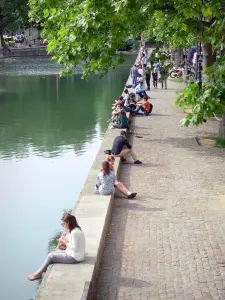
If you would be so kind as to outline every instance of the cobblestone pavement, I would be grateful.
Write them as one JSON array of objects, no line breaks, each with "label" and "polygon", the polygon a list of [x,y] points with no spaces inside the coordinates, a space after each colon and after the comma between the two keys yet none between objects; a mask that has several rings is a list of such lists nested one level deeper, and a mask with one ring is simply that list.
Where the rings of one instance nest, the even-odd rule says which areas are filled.
[{"label": "cobblestone pavement", "polygon": [[181,128],[179,122],[184,115],[173,104],[176,90],[181,88],[181,84],[168,81],[168,90],[154,89],[150,93],[154,107],[152,116],[133,118],[132,139],[133,146],[138,154],[138,158],[143,161],[143,165],[134,165],[130,158],[122,167],[120,180],[132,191],[137,191],[139,196],[134,200],[128,200],[121,197],[116,198],[106,244],[96,297],[99,300],[107,299],[154,300],[163,299],[194,300],[225,299],[225,187],[224,182],[225,158],[225,149],[199,147],[196,141],[195,136],[210,136],[217,134],[218,121],[211,121],[198,128]]}]

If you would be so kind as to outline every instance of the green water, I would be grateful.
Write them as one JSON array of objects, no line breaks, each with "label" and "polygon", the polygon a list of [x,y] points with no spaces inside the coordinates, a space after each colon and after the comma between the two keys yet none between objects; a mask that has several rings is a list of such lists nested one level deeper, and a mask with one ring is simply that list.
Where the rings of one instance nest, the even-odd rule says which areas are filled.
[{"label": "green water", "polygon": [[60,220],[63,209],[70,209],[78,197],[93,161],[100,146],[110,115],[112,102],[120,93],[126,81],[130,67],[135,57],[127,57],[125,63],[115,73],[111,72],[101,81],[96,74],[88,82],[81,80],[79,75],[66,78],[60,78],[56,75],[59,71],[58,67],[48,60],[0,60],[0,202],[0,234],[2,239],[0,250],[0,300],[25,300],[32,299],[37,289],[37,284],[26,279],[26,275],[34,271],[43,261],[47,253],[48,243],[49,238],[60,228]]}]

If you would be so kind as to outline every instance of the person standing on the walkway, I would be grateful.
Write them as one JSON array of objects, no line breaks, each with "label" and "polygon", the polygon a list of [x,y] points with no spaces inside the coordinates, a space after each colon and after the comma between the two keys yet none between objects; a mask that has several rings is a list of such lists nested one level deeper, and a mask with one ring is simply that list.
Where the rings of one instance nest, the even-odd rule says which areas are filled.
[{"label": "person standing on the walkway", "polygon": [[157,88],[158,77],[158,73],[155,67],[152,73],[153,83],[154,88]]},{"label": "person standing on the walkway", "polygon": [[137,82],[138,70],[136,65],[135,65],[131,68],[130,73],[132,80],[132,84],[133,88],[136,86]]},{"label": "person standing on the walkway", "polygon": [[141,60],[142,62],[142,66],[144,70],[147,66],[147,57],[144,53],[143,56]]},{"label": "person standing on the walkway", "polygon": [[160,64],[158,63],[160,62],[156,62],[154,63],[153,64],[153,68],[156,69],[157,73],[158,72]]},{"label": "person standing on the walkway", "polygon": [[149,67],[147,67],[145,74],[145,78],[148,92],[150,89],[150,83],[151,75],[151,71]]},{"label": "person standing on the walkway", "polygon": [[163,90],[164,86],[166,90],[167,88],[167,77],[166,70],[164,66],[163,65],[160,69],[159,74],[160,72],[160,80],[162,87]]},{"label": "person standing on the walkway", "polygon": [[[112,148],[111,153],[113,156],[125,158],[123,157],[127,155],[128,154],[130,154],[132,157],[134,161],[134,164],[142,164],[142,162],[138,160],[136,154],[127,140],[125,131],[121,131],[120,136],[117,136],[114,140]],[[124,148],[125,147],[127,148]]]}]

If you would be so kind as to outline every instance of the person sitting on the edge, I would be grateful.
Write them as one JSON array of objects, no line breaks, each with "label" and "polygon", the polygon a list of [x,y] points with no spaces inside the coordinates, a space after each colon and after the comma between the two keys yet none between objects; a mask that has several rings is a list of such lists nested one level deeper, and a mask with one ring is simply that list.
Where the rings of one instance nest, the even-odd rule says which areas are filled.
[{"label": "person sitting on the edge", "polygon": [[[58,243],[56,250],[65,250],[66,248],[66,246],[64,244]],[[68,238],[69,236],[69,232],[65,230],[62,234],[61,237],[61,238],[65,239],[63,238]],[[61,219],[62,223],[62,225],[64,225],[64,221],[66,217],[67,218],[70,214],[66,213],[64,213]]]},{"label": "person sitting on the edge", "polygon": [[138,103],[136,104],[140,106],[142,111],[147,115],[148,115],[152,112],[153,106],[152,104],[148,102],[148,97],[144,97],[143,102],[136,102]]},{"label": "person sitting on the edge", "polygon": [[[137,193],[132,193],[126,188],[122,182],[118,181],[116,181],[115,184],[114,184],[117,189],[129,199],[136,197]],[[111,169],[115,174],[115,166],[114,168],[115,157],[111,155],[107,157],[107,161],[109,162],[110,171]]]},{"label": "person sitting on the edge", "polygon": [[141,95],[139,96],[143,98],[145,96],[149,98],[150,98],[147,94],[144,88],[143,87],[143,81],[139,81],[141,82],[136,86],[135,91],[136,94]]},{"label": "person sitting on the edge", "polygon": [[98,174],[97,179],[97,185],[96,183],[97,192],[101,195],[110,195],[114,194],[115,190],[115,189],[114,185],[117,179],[116,180],[116,176],[114,172],[110,170],[109,163],[108,161],[104,161],[102,164],[102,169],[100,173]]},{"label": "person sitting on the edge", "polygon": [[[120,136],[117,136],[114,140],[111,152],[112,155],[118,157],[122,157],[124,160],[124,156],[127,156],[125,155],[130,154],[132,157],[134,161],[134,164],[142,164],[142,162],[138,160],[136,154],[129,143],[126,138],[126,133],[125,131],[121,131]],[[123,150],[124,146],[128,147],[125,150],[124,148]]]},{"label": "person sitting on the edge", "polygon": [[118,119],[119,123],[112,123],[112,126],[111,124],[110,129],[118,128],[122,129],[123,128],[128,128],[128,121],[129,121],[126,115],[126,112],[123,110],[122,109],[119,115],[119,118]]},{"label": "person sitting on the edge", "polygon": [[49,253],[46,259],[43,264],[38,270],[27,277],[28,280],[32,281],[36,280],[41,279],[43,271],[45,272],[50,264],[58,263],[67,264],[74,264],[83,261],[85,256],[85,237],[83,232],[77,222],[76,218],[72,215],[68,214],[68,215],[64,220],[64,227],[69,233],[68,239],[62,237],[57,240],[60,244],[66,245],[66,250],[61,252],[57,252],[57,251]]},{"label": "person sitting on the edge", "polygon": [[[121,97],[124,97],[122,96],[121,95],[120,100],[115,103],[117,103],[121,105],[122,105],[122,107],[125,112],[129,112],[133,115],[143,115],[143,113],[140,113],[139,110],[140,110],[138,106],[137,110],[131,108],[130,105],[131,97],[133,97],[133,94],[135,98],[135,94],[133,93],[132,92],[129,96],[129,101],[128,99],[126,103],[125,104],[125,99],[121,100]],[[119,110],[116,113],[118,114],[119,111],[119,113],[123,110]],[[115,114],[115,111],[113,111],[113,115]]]},{"label": "person sitting on the edge", "polygon": [[129,192],[123,184],[117,181],[116,176],[110,165],[109,161],[104,161],[102,164],[102,169],[97,178],[96,191],[98,193],[101,195],[110,195],[114,194],[116,188],[124,195],[129,199],[133,198],[138,194]]},{"label": "person sitting on the edge", "polygon": [[124,104],[122,105],[129,107],[129,102],[130,98],[129,94],[128,89],[125,89],[123,92],[123,96]]}]

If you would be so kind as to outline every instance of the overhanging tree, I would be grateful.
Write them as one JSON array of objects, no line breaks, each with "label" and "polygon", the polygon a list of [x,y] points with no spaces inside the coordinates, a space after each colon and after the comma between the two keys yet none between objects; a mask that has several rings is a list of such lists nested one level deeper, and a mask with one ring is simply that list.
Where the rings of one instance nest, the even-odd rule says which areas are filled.
[{"label": "overhanging tree", "polygon": [[[29,0],[31,10],[30,15],[31,20],[37,22],[43,19],[43,37],[49,41],[48,51],[55,53],[54,57],[57,61],[65,66],[64,73],[71,74],[77,65],[82,63],[83,76],[87,76],[97,71],[103,74],[107,72],[109,67],[116,67],[122,60],[121,55],[115,56],[116,49],[120,47],[124,40],[131,36],[136,37],[143,31],[150,32],[149,37],[155,36],[160,40],[166,41],[173,47],[188,47],[194,42],[201,40],[203,44],[204,59],[205,67],[213,65],[215,58],[215,50],[225,46],[225,0],[210,0],[206,1],[196,0],[190,4],[188,0],[156,0],[149,1],[140,0]],[[205,117],[209,117],[214,113],[224,110],[223,93],[217,93],[213,86],[217,86],[217,91],[221,89],[221,81],[224,77],[223,69],[218,64],[207,71],[208,80],[204,85],[202,91],[196,90],[194,101],[188,98],[197,86],[188,87],[192,92],[179,98],[177,105],[183,106],[184,100],[191,105],[191,100],[195,106],[194,115],[188,116],[185,125],[192,124],[199,125]],[[202,105],[196,105],[195,101],[209,98],[209,94],[212,98],[209,105],[203,101]],[[215,69],[219,71],[216,78],[212,76]],[[220,60],[221,65],[225,63]]]},{"label": "overhanging tree", "polygon": [[188,0],[153,0],[151,1],[141,0],[43,0],[29,0],[31,10],[30,14],[31,20],[36,21],[44,20],[43,27],[43,37],[49,41],[49,51],[54,51],[56,60],[60,63],[65,64],[65,69],[66,73],[70,73],[76,65],[83,61],[83,74],[87,75],[97,71],[105,74],[110,66],[115,66],[122,61],[120,56],[113,59],[116,49],[120,47],[122,42],[131,35],[136,36],[141,32],[152,26],[151,19],[155,13],[160,12],[163,16],[169,20],[173,19],[175,30],[180,27],[186,28],[190,35],[201,36],[205,43],[210,45],[213,41],[214,29],[215,22],[219,22],[224,15],[225,10],[224,1],[218,0],[205,1],[197,0],[190,5]]},{"label": "overhanging tree", "polygon": [[2,45],[4,45],[3,34],[4,30],[15,30],[19,28],[19,26],[20,26],[28,22],[28,0],[0,0],[0,34]]}]

